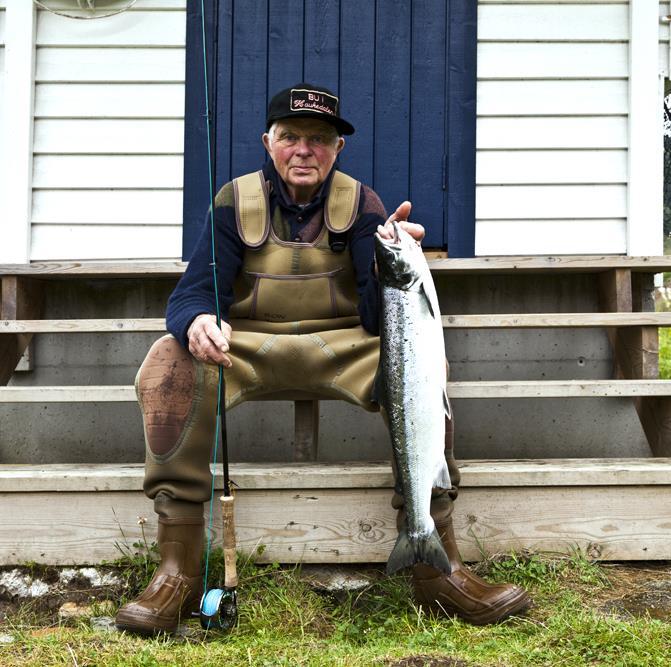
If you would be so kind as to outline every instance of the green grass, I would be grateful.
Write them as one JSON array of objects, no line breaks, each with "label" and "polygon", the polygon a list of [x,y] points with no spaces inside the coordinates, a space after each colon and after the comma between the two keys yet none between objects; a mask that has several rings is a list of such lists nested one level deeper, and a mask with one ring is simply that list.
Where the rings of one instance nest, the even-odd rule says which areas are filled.
[{"label": "green grass", "polygon": [[[562,666],[609,665],[624,667],[668,665],[671,652],[671,624],[649,619],[626,620],[598,611],[599,599],[610,590],[605,571],[578,553],[569,558],[514,554],[493,559],[479,566],[492,580],[517,582],[530,590],[536,606],[526,617],[511,619],[497,626],[474,627],[456,620],[432,618],[413,605],[407,577],[382,578],[363,592],[344,594],[334,597],[318,593],[300,580],[300,569],[255,565],[241,557],[238,628],[226,635],[204,634],[193,620],[194,636],[185,640],[164,636],[149,639],[114,633],[93,632],[87,618],[72,626],[61,625],[45,630],[29,613],[6,621],[0,632],[14,634],[16,642],[0,646],[0,665],[22,665],[214,666],[231,665],[336,665],[349,666],[382,665],[405,656],[418,655],[460,659],[472,667],[558,665]],[[221,568],[221,558],[216,556],[212,571],[214,583]],[[124,566],[128,571],[146,566],[127,560]]]}]

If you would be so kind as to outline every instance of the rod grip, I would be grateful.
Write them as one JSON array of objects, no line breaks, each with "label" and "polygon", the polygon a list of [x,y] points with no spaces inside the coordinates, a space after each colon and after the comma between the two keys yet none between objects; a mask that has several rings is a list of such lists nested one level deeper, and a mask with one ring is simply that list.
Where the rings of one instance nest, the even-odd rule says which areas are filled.
[{"label": "rod grip", "polygon": [[225,570],[225,574],[224,585],[228,588],[236,588],[238,581],[236,562],[236,544],[234,514],[234,496],[221,496],[223,520],[223,546]]}]

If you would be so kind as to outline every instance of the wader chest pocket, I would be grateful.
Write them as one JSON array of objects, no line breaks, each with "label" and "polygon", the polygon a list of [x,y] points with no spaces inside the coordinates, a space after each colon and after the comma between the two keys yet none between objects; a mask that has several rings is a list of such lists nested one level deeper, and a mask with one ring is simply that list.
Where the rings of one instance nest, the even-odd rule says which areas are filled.
[{"label": "wader chest pocket", "polygon": [[343,295],[338,295],[337,282],[334,277],[341,269],[339,268],[333,271],[316,274],[292,275],[277,275],[247,272],[252,277],[256,277],[249,318],[268,321],[284,322],[331,318],[346,315],[356,314],[356,310],[350,302],[343,299]]}]

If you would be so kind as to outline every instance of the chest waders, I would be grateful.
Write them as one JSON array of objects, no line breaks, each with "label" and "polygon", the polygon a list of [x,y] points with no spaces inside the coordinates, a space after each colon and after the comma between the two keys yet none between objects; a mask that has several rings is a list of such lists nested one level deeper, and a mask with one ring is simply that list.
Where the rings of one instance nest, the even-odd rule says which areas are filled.
[{"label": "chest waders", "polygon": [[[236,178],[232,183],[237,230],[246,247],[242,269],[234,287],[235,300],[230,312],[233,330],[245,338],[243,319],[263,326],[266,334],[297,331],[303,319],[313,321],[330,320],[331,326],[351,327],[357,317],[355,280],[351,262],[346,262],[324,241],[332,235],[338,242],[356,220],[361,184],[341,172],[334,172],[324,212],[324,225],[315,242],[307,244],[282,242],[274,233],[270,213],[268,185],[261,171]],[[224,494],[223,498],[225,579],[223,588],[207,589],[214,484],[210,496],[210,518],[205,563],[204,593],[200,604],[200,619],[203,629],[229,630],[237,619],[234,516],[228,469],[225,416],[221,398],[225,395],[223,370],[220,366],[217,388],[217,423],[213,448],[213,465],[216,461],[218,434],[221,430],[224,468]],[[213,278],[216,286],[216,260],[213,249]],[[214,216],[210,216],[214,249]],[[221,325],[218,303],[216,324]],[[287,300],[292,302],[288,309],[284,307]]]}]

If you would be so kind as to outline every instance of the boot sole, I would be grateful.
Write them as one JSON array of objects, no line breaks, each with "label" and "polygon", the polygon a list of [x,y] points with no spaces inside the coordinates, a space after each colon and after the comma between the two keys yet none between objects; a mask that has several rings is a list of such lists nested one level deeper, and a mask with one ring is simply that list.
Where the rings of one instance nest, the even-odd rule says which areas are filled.
[{"label": "boot sole", "polygon": [[133,616],[127,616],[121,612],[118,613],[115,620],[115,625],[118,630],[140,635],[145,636],[153,636],[162,632],[170,634],[174,634],[177,630],[181,622],[190,619],[194,612],[199,612],[200,608],[199,603],[195,603],[182,610],[180,616],[176,621],[172,620],[161,622],[160,620],[147,618],[145,622]]}]

